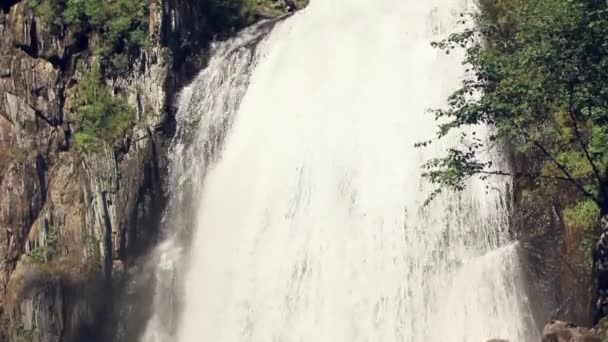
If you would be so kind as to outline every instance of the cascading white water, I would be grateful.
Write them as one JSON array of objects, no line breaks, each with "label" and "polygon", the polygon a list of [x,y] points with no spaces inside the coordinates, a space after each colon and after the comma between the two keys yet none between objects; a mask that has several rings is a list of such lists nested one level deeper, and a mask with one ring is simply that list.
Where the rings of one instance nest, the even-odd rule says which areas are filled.
[{"label": "cascading white water", "polygon": [[[420,176],[422,162],[440,154],[443,146],[420,150],[413,145],[434,135],[437,123],[424,110],[442,105],[464,75],[459,55],[444,55],[429,45],[454,30],[460,13],[466,10],[464,0],[313,0],[309,7],[276,27],[258,49],[258,55],[248,54],[211,65],[185,93],[184,98],[199,98],[203,101],[182,101],[179,112],[200,119],[193,144],[217,145],[218,136],[227,136],[219,157],[211,167],[206,149],[192,148],[178,159],[193,164],[177,178],[195,178],[192,220],[195,226],[184,282],[183,307],[175,338],[178,342],[267,341],[339,342],[374,341],[477,342],[499,337],[522,342],[537,339],[521,280],[515,247],[509,240],[505,198],[510,186],[504,179],[490,179],[490,192],[484,183],[473,181],[463,194],[445,194],[426,207],[422,206],[431,188]],[[212,79],[217,70],[231,70],[221,80],[245,78],[237,94],[226,93],[232,81],[218,83],[199,81]],[[244,83],[249,84],[241,103],[240,92]],[[257,55],[259,60],[249,80],[249,72]],[[159,328],[152,324],[148,336]],[[489,155],[499,163],[501,156]]]},{"label": "cascading white water", "polygon": [[163,226],[167,237],[148,257],[148,261],[142,272],[154,271],[155,278],[155,290],[152,316],[148,322],[140,342],[164,342],[173,340],[179,314],[177,313],[184,299],[180,292],[183,275],[183,265],[188,263],[184,256],[184,250],[190,246],[188,241],[196,223],[196,204],[209,166],[215,162],[226,133],[230,128],[241,100],[248,86],[251,72],[257,61],[256,47],[272,27],[274,23],[263,23],[243,31],[238,37],[217,45],[213,49],[213,55],[207,68],[196,77],[192,84],[183,89],[178,100],[178,110],[176,115],[177,127],[176,135],[170,151],[170,166],[168,184],[170,190],[168,207],[163,218]]}]

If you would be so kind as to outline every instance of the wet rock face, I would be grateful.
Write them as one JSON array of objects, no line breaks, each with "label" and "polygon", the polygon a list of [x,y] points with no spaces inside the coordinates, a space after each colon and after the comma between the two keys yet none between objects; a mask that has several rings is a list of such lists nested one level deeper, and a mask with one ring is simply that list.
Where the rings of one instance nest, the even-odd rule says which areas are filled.
[{"label": "wet rock face", "polygon": [[602,342],[602,330],[598,327],[591,329],[580,327],[568,322],[560,321],[553,321],[546,325],[543,331],[542,342]]},{"label": "wet rock face", "polygon": [[593,274],[595,282],[595,294],[596,300],[594,308],[594,323],[598,322],[604,317],[608,316],[608,215],[601,218],[601,224],[602,232],[598,240],[595,245],[593,252]]},{"label": "wet rock face", "polygon": [[589,329],[579,327],[571,323],[560,321],[553,321],[547,324],[543,330],[542,342],[563,342],[578,341],[582,341],[582,337],[587,333]]},{"label": "wet rock face", "polygon": [[[588,290],[592,287],[591,252],[585,249],[585,231],[576,227],[569,227],[563,219],[562,210],[578,198],[577,190],[565,185],[557,195],[548,195],[541,182],[527,177],[516,177],[514,181],[513,204],[513,228],[521,247],[520,251],[525,273],[527,290],[539,331],[543,329],[543,324],[557,318],[586,326],[593,325],[593,293]],[[513,155],[511,162],[514,171],[526,174],[536,174],[542,171],[543,155]]]},{"label": "wet rock face", "polygon": [[[136,61],[136,65],[145,65],[129,75],[115,80],[115,86],[127,95],[134,108],[139,100],[147,102],[138,111],[136,125],[121,150],[108,149],[92,156],[80,156],[71,145],[70,138],[74,116],[69,105],[75,80],[71,67],[77,58],[84,58],[78,41],[69,32],[53,33],[32,11],[24,0],[3,5],[0,15],[0,341],[92,341],[105,307],[110,303],[115,265],[128,263],[129,258],[143,245],[140,241],[154,239],[154,219],[162,206],[160,179],[162,168],[161,151],[164,137],[157,129],[166,119],[164,90],[168,61],[161,56],[163,49],[158,42]],[[158,33],[160,22],[156,22],[150,34]]]},{"label": "wet rock face", "polygon": [[[162,177],[164,170],[164,152],[171,135],[172,98],[205,63],[208,45],[220,29],[203,20],[206,1],[188,1],[166,0],[150,2],[148,47],[131,63],[132,71],[106,80],[115,92],[123,94],[136,112],[136,121],[121,146],[100,151],[90,155],[81,155],[75,151],[71,139],[74,127],[73,96],[77,78],[75,71],[76,61],[90,59],[89,42],[95,39],[89,33],[53,30],[35,15],[25,0],[3,0],[0,9],[0,341],[62,342],[103,341],[103,324],[114,309],[111,304],[125,292],[122,283],[133,262],[156,238],[156,230],[163,205]],[[305,2],[298,0],[283,2],[277,0],[277,6],[296,6],[287,10],[300,9]]]}]

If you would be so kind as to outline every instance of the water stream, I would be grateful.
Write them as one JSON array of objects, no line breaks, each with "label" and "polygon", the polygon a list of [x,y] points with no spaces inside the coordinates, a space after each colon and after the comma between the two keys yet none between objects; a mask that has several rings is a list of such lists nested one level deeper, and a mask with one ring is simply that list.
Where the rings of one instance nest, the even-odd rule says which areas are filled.
[{"label": "water stream", "polygon": [[[423,162],[441,154],[446,145],[417,150],[413,144],[433,136],[437,124],[425,109],[441,106],[465,75],[459,54],[444,55],[429,45],[453,31],[468,2],[461,0],[313,0],[308,8],[281,23],[251,28],[232,40],[217,45],[209,67],[181,94],[178,115],[178,133],[172,152],[172,200],[164,221],[170,237],[157,249],[155,312],[142,341],[217,342],[231,341],[338,342],[377,341],[481,342],[493,338],[506,338],[514,342],[528,342],[537,339],[521,277],[515,243],[510,241],[507,196],[511,186],[508,179],[473,180],[465,193],[441,195],[426,208],[423,204],[432,188],[420,175]],[[500,164],[501,156],[495,153],[488,156]]]}]

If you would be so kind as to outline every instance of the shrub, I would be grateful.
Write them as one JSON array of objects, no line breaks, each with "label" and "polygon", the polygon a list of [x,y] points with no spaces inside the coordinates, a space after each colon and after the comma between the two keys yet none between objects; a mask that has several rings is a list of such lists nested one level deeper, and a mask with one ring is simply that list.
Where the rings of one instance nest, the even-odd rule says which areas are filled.
[{"label": "shrub", "polygon": [[597,225],[598,221],[599,213],[599,208],[596,203],[591,200],[584,200],[571,207],[566,208],[563,213],[564,218],[564,222],[570,227],[588,230],[593,228]]},{"label": "shrub", "polygon": [[102,82],[100,70],[98,64],[94,64],[83,76],[78,86],[76,104],[77,102],[76,116],[78,129],[74,136],[74,142],[77,148],[81,152],[85,152],[94,151],[106,144],[112,145],[117,143],[120,139],[124,138],[127,131],[132,125],[132,119],[134,115],[134,110],[123,97],[117,96],[113,96],[107,86]]},{"label": "shrub", "polygon": [[111,1],[97,0],[29,0],[29,4],[37,15],[48,23],[57,26],[74,26],[89,27],[100,36],[98,51],[105,51],[108,55],[116,52],[122,52],[137,53],[147,43],[148,9],[149,1],[135,0],[115,0]]},{"label": "shrub", "polygon": [[17,325],[16,325],[13,330],[13,334],[16,341],[17,342],[32,342],[34,338],[34,329],[26,329],[24,325],[21,323]]},{"label": "shrub", "polygon": [[[461,190],[466,187],[468,179],[474,176],[485,178],[492,174],[510,174],[554,184],[556,188],[566,186],[574,187],[585,198],[594,202],[605,215],[608,211],[608,104],[606,97],[608,90],[608,3],[598,0],[481,0],[482,13],[462,16],[474,18],[471,25],[433,44],[448,53],[457,47],[463,49],[469,76],[463,79],[461,87],[448,97],[448,106],[431,110],[440,123],[435,141],[444,138],[450,132],[460,135],[461,145],[448,149],[447,157],[432,159],[426,165],[425,177],[437,185],[432,197],[446,188]],[[486,158],[487,150],[507,141],[517,146],[516,152],[542,157],[542,171],[531,169],[515,173],[500,169]],[[462,133],[461,128],[474,128],[480,124],[492,127],[487,141]],[[427,146],[428,141],[417,145]]]},{"label": "shrub", "polygon": [[35,15],[43,19],[44,21],[53,26],[63,26],[62,13],[64,9],[65,0],[28,0],[28,4],[33,10]]}]

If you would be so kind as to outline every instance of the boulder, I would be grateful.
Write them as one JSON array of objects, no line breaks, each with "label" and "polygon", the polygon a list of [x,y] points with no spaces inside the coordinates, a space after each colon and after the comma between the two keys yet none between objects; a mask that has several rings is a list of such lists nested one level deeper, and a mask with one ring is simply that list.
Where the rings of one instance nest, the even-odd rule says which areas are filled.
[{"label": "boulder", "polygon": [[561,321],[552,321],[544,327],[543,331],[542,342],[602,342],[600,335],[595,330],[581,327],[569,322]]}]

